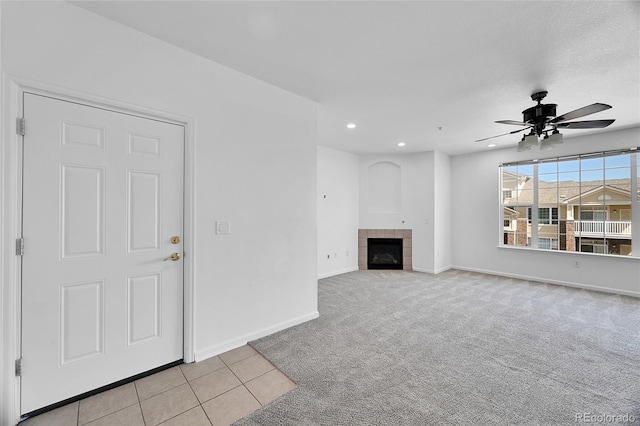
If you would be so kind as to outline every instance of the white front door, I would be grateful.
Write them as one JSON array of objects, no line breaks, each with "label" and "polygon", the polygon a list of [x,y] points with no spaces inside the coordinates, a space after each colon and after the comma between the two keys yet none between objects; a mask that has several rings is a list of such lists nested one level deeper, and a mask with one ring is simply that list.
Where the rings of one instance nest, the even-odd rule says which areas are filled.
[{"label": "white front door", "polygon": [[[26,132],[24,137],[23,218],[24,254],[22,258],[22,368],[21,413],[26,413],[181,359],[183,355],[183,271],[182,253],[183,213],[183,181],[184,127],[173,124],[29,93],[23,97]],[[175,252],[181,259],[168,258]]]}]

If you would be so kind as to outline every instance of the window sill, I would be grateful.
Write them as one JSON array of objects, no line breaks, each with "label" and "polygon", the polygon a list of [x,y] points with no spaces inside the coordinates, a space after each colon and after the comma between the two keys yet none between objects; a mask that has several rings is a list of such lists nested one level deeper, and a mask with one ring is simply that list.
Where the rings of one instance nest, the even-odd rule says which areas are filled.
[{"label": "window sill", "polygon": [[520,246],[502,245],[502,244],[497,246],[498,249],[515,250],[530,252],[547,253],[551,253],[555,255],[559,254],[569,256],[587,256],[599,258],[614,259],[621,259],[635,261],[640,261],[640,257],[634,255],[630,256],[626,256],[609,254],[603,254],[583,252],[573,252],[556,250],[535,248],[524,246]]}]

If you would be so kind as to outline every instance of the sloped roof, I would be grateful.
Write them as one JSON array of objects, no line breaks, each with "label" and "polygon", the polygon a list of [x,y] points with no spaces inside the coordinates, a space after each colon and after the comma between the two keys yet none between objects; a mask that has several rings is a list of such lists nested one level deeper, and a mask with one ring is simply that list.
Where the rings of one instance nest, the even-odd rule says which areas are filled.
[{"label": "sloped roof", "polygon": [[[590,195],[596,194],[601,191],[603,187],[595,187],[587,188],[587,190],[582,192],[582,193],[570,198],[563,200],[563,203],[570,203],[575,201],[579,201],[581,197],[584,197]],[[608,180],[607,183],[604,187],[604,192],[611,191],[616,192],[624,196],[628,196],[630,200],[630,194],[631,194],[630,190],[621,189],[608,184],[609,182]]]},{"label": "sloped roof", "polygon": [[[577,201],[579,197],[587,194],[591,194],[599,188],[605,191],[609,189],[631,195],[631,179],[609,179],[607,180],[585,181],[581,182],[571,181],[553,182],[539,181],[538,188],[538,205],[551,204],[565,204],[571,201]],[[533,193],[534,183],[532,178],[523,185],[522,190],[519,194],[517,200],[514,197],[513,201],[520,203],[533,203]]]},{"label": "sloped roof", "polygon": [[518,216],[521,214],[516,210],[506,206],[503,206],[504,217],[513,216]]}]

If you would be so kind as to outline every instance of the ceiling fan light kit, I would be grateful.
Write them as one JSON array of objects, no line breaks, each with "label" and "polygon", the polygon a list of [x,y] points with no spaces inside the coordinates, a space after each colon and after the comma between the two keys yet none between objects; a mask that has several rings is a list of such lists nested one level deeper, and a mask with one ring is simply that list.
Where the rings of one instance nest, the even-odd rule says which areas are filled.
[{"label": "ceiling fan light kit", "polygon": [[529,150],[533,145],[537,146],[540,138],[544,133],[544,137],[540,143],[540,149],[544,150],[551,149],[558,145],[563,143],[563,137],[557,128],[574,129],[581,129],[604,128],[613,123],[614,119],[567,122],[570,120],[592,114],[612,108],[609,104],[595,103],[556,117],[557,104],[542,104],[542,100],[546,97],[548,91],[540,91],[532,94],[530,98],[538,104],[523,111],[523,121],[505,120],[496,121],[495,123],[511,125],[524,126],[524,128],[504,134],[478,140],[476,142],[516,133],[530,129],[530,133],[522,138],[518,145],[518,152]]},{"label": "ceiling fan light kit", "polygon": [[518,145],[518,150],[519,152],[527,150],[530,150],[533,146],[537,146],[539,141],[537,135],[533,132],[528,135],[524,135]]},{"label": "ceiling fan light kit", "polygon": [[537,135],[532,132],[532,133],[524,137],[524,141],[525,145],[532,146],[537,146],[538,144],[538,139]]},{"label": "ceiling fan light kit", "polygon": [[526,145],[524,141],[524,136],[523,138],[518,144],[518,146],[517,151],[520,152],[526,151],[531,149],[531,145]]},{"label": "ceiling fan light kit", "polygon": [[556,129],[554,129],[550,137],[546,132],[543,139],[540,143],[540,150],[546,150],[553,149],[557,145],[563,144],[563,137],[561,133]]}]

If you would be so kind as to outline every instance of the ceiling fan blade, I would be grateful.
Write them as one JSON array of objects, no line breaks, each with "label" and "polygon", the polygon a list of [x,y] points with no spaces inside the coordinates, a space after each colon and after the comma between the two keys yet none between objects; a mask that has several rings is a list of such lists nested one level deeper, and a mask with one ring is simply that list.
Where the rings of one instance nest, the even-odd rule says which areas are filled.
[{"label": "ceiling fan blade", "polygon": [[594,104],[580,108],[576,110],[570,112],[557,117],[549,121],[549,123],[559,123],[565,121],[570,120],[592,114],[612,108],[610,105],[599,103],[594,103]]},{"label": "ceiling fan blade", "polygon": [[526,127],[528,128],[525,128],[517,130],[507,133],[489,137],[477,140],[474,142],[479,142],[494,138],[495,138],[507,135],[518,133],[528,129],[530,127]]},{"label": "ceiling fan blade", "polygon": [[572,122],[560,123],[556,126],[559,128],[576,129],[603,128],[606,127],[613,123],[616,119],[608,119],[606,120],[595,120]]},{"label": "ceiling fan blade", "polygon": [[501,120],[499,121],[495,121],[495,123],[512,125],[525,126],[530,126],[530,124],[528,123],[511,120]]}]

